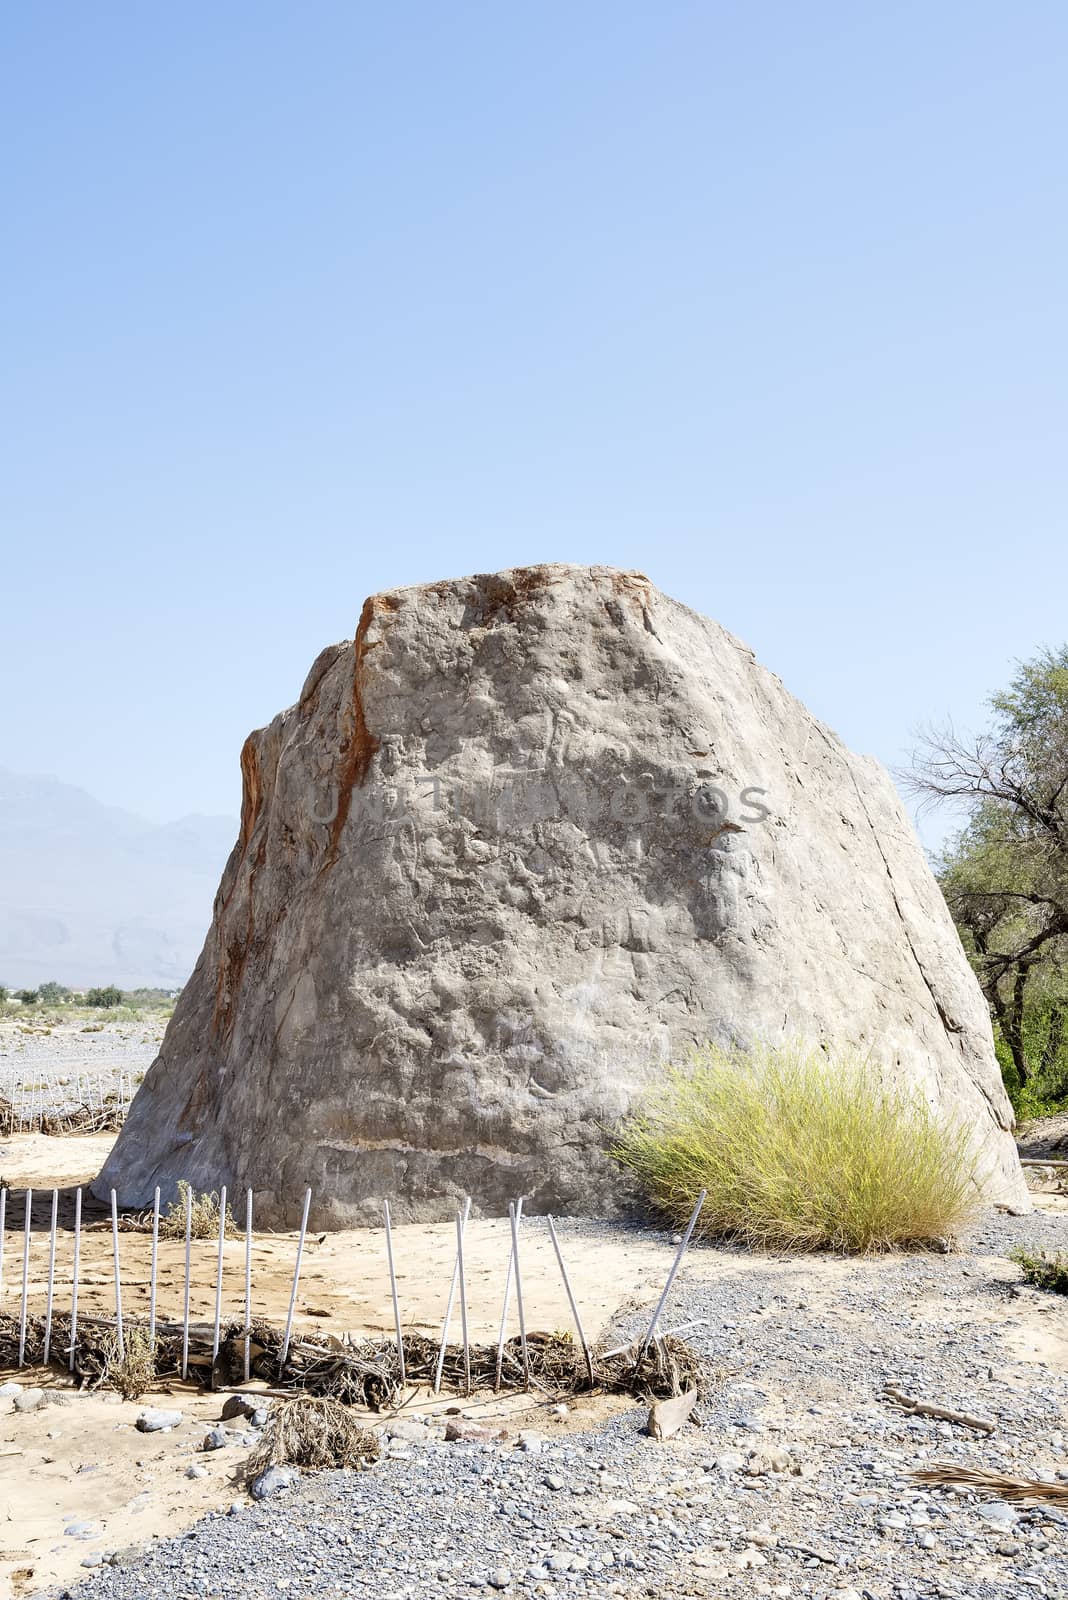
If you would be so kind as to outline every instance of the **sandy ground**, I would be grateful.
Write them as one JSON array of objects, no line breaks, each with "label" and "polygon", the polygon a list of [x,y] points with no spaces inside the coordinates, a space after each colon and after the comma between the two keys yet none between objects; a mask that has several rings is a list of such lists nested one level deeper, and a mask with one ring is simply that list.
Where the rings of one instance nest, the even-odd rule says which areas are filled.
[{"label": "sandy ground", "polygon": [[[0,1594],[23,1594],[83,1576],[81,1561],[92,1550],[110,1550],[180,1531],[212,1508],[227,1506],[240,1491],[234,1480],[235,1451],[198,1455],[207,1420],[219,1417],[221,1399],[178,1384],[166,1393],[128,1404],[111,1395],[78,1395],[46,1373],[8,1375],[54,1387],[68,1402],[22,1416],[0,1400]],[[394,1329],[383,1231],[356,1230],[314,1237],[306,1249],[297,1298],[298,1329],[390,1337]],[[621,1305],[651,1303],[663,1284],[672,1253],[662,1236],[622,1230],[609,1242],[564,1225],[562,1243],[586,1332],[594,1340]],[[29,1280],[30,1313],[43,1314],[47,1296],[49,1189],[59,1186],[65,1199],[60,1221],[68,1220],[71,1189],[96,1174],[112,1138],[54,1139],[29,1135],[0,1145],[0,1173],[13,1190],[35,1187]],[[455,1229],[449,1224],[398,1226],[393,1234],[403,1326],[440,1334],[455,1254]],[[470,1222],[464,1244],[471,1340],[496,1340],[509,1250],[508,1224],[497,1220]],[[523,1286],[528,1328],[569,1328],[572,1318],[545,1223],[531,1219],[522,1232]],[[256,1235],[253,1245],[253,1314],[284,1322],[297,1252],[295,1234]],[[115,1295],[111,1227],[98,1208],[86,1211],[79,1280],[79,1315],[114,1315]],[[120,1234],[120,1274],[124,1315],[148,1315],[151,1238],[135,1232]],[[21,1300],[23,1195],[10,1195],[0,1310],[17,1314]],[[589,1423],[603,1408],[579,1407],[565,1423],[525,1398],[486,1398],[463,1409],[476,1417],[523,1410],[539,1430]],[[184,1242],[160,1241],[159,1317],[180,1320],[184,1293]],[[191,1319],[204,1322],[214,1316],[217,1242],[193,1241]],[[222,1320],[244,1318],[244,1240],[235,1238],[224,1245]],[[69,1310],[74,1238],[68,1224],[57,1233],[56,1311]],[[171,1434],[139,1434],[132,1424],[146,1404],[178,1407],[187,1421]],[[83,1541],[64,1535],[75,1520],[99,1523],[100,1537]],[[425,1392],[409,1399],[408,1411],[427,1412],[433,1405]],[[183,1474],[193,1459],[205,1466],[208,1476],[191,1481]],[[459,1338],[458,1310],[451,1337]]]},{"label": "sandy ground", "polygon": [[[179,1532],[211,1509],[224,1507],[244,1493],[235,1478],[242,1452],[198,1453],[207,1423],[219,1417],[221,1399],[182,1385],[131,1404],[110,1395],[78,1395],[49,1374],[23,1372],[19,1381],[45,1383],[66,1402],[20,1416],[0,1399],[0,1595],[24,1595],[85,1576],[80,1563],[90,1552],[115,1550]],[[356,1230],[314,1237],[308,1244],[296,1304],[298,1329],[389,1337],[393,1318],[382,1230]],[[651,1305],[662,1286],[674,1252],[663,1234],[565,1224],[563,1248],[587,1333],[594,1340],[620,1308]],[[43,1312],[47,1287],[49,1194],[54,1185],[63,1193],[56,1271],[56,1309],[69,1309],[72,1250],[69,1211],[73,1188],[97,1172],[112,1139],[53,1139],[19,1137],[0,1147],[0,1174],[17,1191],[29,1183],[36,1189],[29,1280],[31,1311]],[[398,1226],[393,1240],[404,1326],[439,1334],[454,1260],[455,1232],[450,1224]],[[465,1247],[472,1340],[495,1339],[510,1241],[505,1222],[470,1222]],[[532,1218],[523,1228],[523,1281],[529,1327],[568,1328],[571,1314],[544,1222]],[[1060,1306],[1036,1292],[1016,1299],[1010,1344],[1015,1359],[1068,1372],[1068,1329]],[[253,1313],[284,1321],[292,1285],[297,1240],[293,1234],[256,1235],[253,1248]],[[110,1225],[99,1207],[86,1211],[79,1298],[80,1314],[113,1315],[115,1294]],[[686,1275],[710,1281],[752,1273],[770,1294],[797,1274],[798,1262],[702,1248],[688,1257]],[[620,1401],[577,1406],[565,1421],[524,1397],[485,1397],[463,1405],[465,1414],[502,1417],[544,1433],[585,1425]],[[127,1317],[148,1312],[150,1239],[140,1233],[120,1235],[122,1299]],[[17,1313],[20,1299],[23,1227],[22,1195],[10,1195],[0,1310]],[[194,1241],[191,1298],[192,1320],[209,1320],[214,1312],[217,1243]],[[184,1286],[184,1244],[165,1240],[160,1247],[159,1304],[161,1318],[180,1318]],[[805,1263],[805,1297],[817,1311],[858,1268],[851,1260],[819,1257]],[[244,1241],[224,1244],[222,1320],[243,1317]],[[138,1413],[150,1402],[180,1409],[187,1420],[174,1433],[143,1435],[133,1428]],[[981,1259],[993,1278],[1017,1279],[1016,1269],[1001,1257]],[[964,1303],[952,1314],[995,1321],[1003,1312]],[[64,1533],[73,1522],[92,1522],[99,1532],[83,1542]],[[424,1391],[409,1398],[408,1412],[425,1413],[435,1404]],[[934,1300],[916,1311],[944,1324],[947,1306]],[[1036,1194],[1041,1209],[1060,1210],[1064,1196]],[[205,1467],[207,1476],[190,1480],[184,1474],[193,1460]],[[456,1406],[455,1397],[441,1397],[439,1407]]]}]

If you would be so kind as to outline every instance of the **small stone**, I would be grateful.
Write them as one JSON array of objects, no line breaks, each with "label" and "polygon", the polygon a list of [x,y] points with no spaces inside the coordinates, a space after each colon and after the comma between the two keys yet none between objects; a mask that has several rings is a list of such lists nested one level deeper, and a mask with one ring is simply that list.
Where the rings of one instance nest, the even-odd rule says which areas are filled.
[{"label": "small stone", "polygon": [[750,1476],[759,1476],[771,1473],[800,1473],[800,1467],[787,1450],[780,1448],[772,1448],[767,1450],[756,1452],[748,1459],[745,1470]]},{"label": "small stone", "polygon": [[134,1546],[127,1546],[108,1553],[104,1556],[105,1563],[114,1568],[121,1568],[130,1566],[140,1555],[140,1551]]},{"label": "small stone", "polygon": [[444,1438],[448,1442],[462,1442],[487,1444],[505,1442],[509,1436],[506,1429],[493,1429],[484,1425],[461,1418],[450,1418],[446,1425]]},{"label": "small stone", "polygon": [[90,1552],[80,1563],[82,1568],[91,1569],[100,1567],[103,1563],[103,1554],[100,1552]]},{"label": "small stone", "polygon": [[220,1416],[220,1420],[225,1422],[238,1418],[251,1418],[262,1403],[258,1398],[240,1394],[235,1394],[227,1397],[223,1405]]},{"label": "small stone", "polygon": [[543,1447],[543,1441],[539,1435],[529,1431],[521,1431],[518,1436],[517,1443],[519,1449],[527,1453],[540,1454]]},{"label": "small stone", "polygon": [[77,1521],[67,1525],[64,1529],[65,1536],[78,1540],[87,1540],[102,1537],[103,1529],[99,1523],[91,1521]]},{"label": "small stone", "polygon": [[185,1475],[186,1479],[201,1479],[207,1476],[207,1471],[204,1467],[194,1463],[186,1468]]},{"label": "small stone", "polygon": [[435,1435],[424,1423],[400,1418],[389,1421],[384,1430],[387,1439],[415,1445],[425,1445],[433,1441]]},{"label": "small stone", "polygon": [[499,1568],[492,1573],[489,1578],[490,1585],[496,1589],[504,1589],[508,1587],[511,1582],[511,1574],[506,1568]]},{"label": "small stone", "polygon": [[768,1563],[768,1556],[762,1556],[759,1550],[754,1550],[751,1544],[746,1550],[739,1550],[738,1554],[730,1557],[730,1563],[736,1572],[751,1572],[757,1567],[766,1567]]},{"label": "small stone", "polygon": [[973,1508],[976,1515],[997,1527],[1010,1529],[1015,1526],[1018,1519],[1017,1513],[1005,1502],[981,1502]]},{"label": "small stone", "polygon": [[136,1419],[135,1425],[138,1430],[144,1432],[168,1431],[179,1426],[183,1420],[183,1414],[179,1411],[166,1410],[155,1408],[147,1408]]},{"label": "small stone", "polygon": [[44,1391],[39,1388],[28,1388],[22,1390],[13,1397],[15,1411],[22,1413],[28,1413],[37,1409],[44,1400]]},{"label": "small stone", "polygon": [[710,1547],[696,1550],[692,1554],[691,1559],[694,1565],[701,1569],[707,1581],[713,1582],[726,1580],[729,1576],[727,1567],[723,1563],[723,1556],[721,1552]]},{"label": "small stone", "polygon": [[566,1486],[566,1480],[554,1474],[548,1474],[542,1479],[544,1486],[555,1492],[563,1490]]},{"label": "small stone", "polygon": [[561,1403],[551,1408],[550,1414],[561,1419],[567,1417],[570,1413],[570,1408],[565,1404]]},{"label": "small stone", "polygon": [[210,1452],[227,1447],[231,1441],[229,1435],[223,1427],[214,1427],[207,1433],[202,1442],[201,1447],[202,1452]]},{"label": "small stone", "polygon": [[259,1501],[269,1498],[281,1491],[289,1488],[298,1480],[299,1474],[295,1469],[284,1465],[276,1465],[267,1469],[251,1481],[249,1491],[253,1498]]},{"label": "small stone", "polygon": [[715,1457],[715,1466],[720,1472],[730,1473],[742,1470],[745,1465],[745,1459],[739,1452],[727,1451]]}]

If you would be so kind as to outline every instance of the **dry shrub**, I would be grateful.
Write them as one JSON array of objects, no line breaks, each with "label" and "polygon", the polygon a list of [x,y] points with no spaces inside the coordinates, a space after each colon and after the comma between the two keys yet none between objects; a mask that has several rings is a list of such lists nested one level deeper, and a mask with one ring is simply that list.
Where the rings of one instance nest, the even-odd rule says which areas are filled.
[{"label": "dry shrub", "polygon": [[975,1163],[967,1131],[951,1128],[933,1113],[919,1094],[883,1085],[873,1065],[852,1055],[830,1059],[800,1044],[778,1048],[728,1049],[708,1044],[687,1067],[671,1070],[621,1130],[615,1154],[634,1173],[653,1207],[677,1226],[687,1220],[702,1187],[708,1192],[697,1230],[702,1237],[736,1240],[757,1248],[869,1252],[921,1245],[951,1237],[976,1209]]},{"label": "dry shrub", "polygon": [[[191,1237],[197,1239],[218,1238],[220,1222],[220,1196],[217,1192],[207,1193],[193,1191],[187,1180],[178,1180],[178,1198],[170,1203],[160,1216],[160,1238],[185,1240],[187,1199],[191,1196]],[[225,1237],[237,1237],[239,1232],[229,1205],[226,1207]]]},{"label": "dry shrub", "polygon": [[293,1399],[275,1403],[262,1432],[261,1439],[248,1463],[247,1474],[250,1479],[272,1466],[288,1463],[306,1468],[369,1467],[380,1455],[378,1436],[362,1427],[345,1405],[331,1398],[317,1398],[303,1395]]},{"label": "dry shrub", "polygon": [[137,1400],[152,1387],[156,1376],[155,1348],[147,1329],[133,1326],[124,1331],[123,1348],[120,1356],[117,1330],[109,1329],[100,1341],[100,1349],[104,1359],[104,1380],[127,1400]]}]

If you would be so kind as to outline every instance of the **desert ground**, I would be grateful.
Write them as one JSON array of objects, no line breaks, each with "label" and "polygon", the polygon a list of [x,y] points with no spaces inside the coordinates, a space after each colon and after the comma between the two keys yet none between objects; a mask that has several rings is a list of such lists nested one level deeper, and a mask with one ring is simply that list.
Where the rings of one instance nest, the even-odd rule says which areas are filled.
[{"label": "desert ground", "polygon": [[[556,1403],[547,1395],[410,1393],[399,1416],[366,1414],[385,1451],[372,1471],[313,1473],[261,1505],[249,1499],[242,1470],[257,1437],[245,1422],[229,1422],[220,1449],[202,1449],[227,1396],[176,1382],[134,1401],[78,1391],[54,1371],[0,1372],[13,1386],[0,1399],[0,1594],[106,1600],[366,1594],[408,1600],[430,1594],[782,1596],[808,1600],[894,1600],[931,1595],[963,1600],[1068,1594],[1068,1316],[1064,1299],[1028,1287],[1007,1252],[1016,1243],[1068,1248],[1063,1168],[1033,1168],[1037,1214],[1026,1219],[988,1213],[951,1254],[858,1258],[769,1256],[692,1246],[667,1304],[666,1327],[681,1327],[701,1359],[707,1389],[692,1423],[663,1443],[645,1434],[646,1407],[621,1396]],[[29,1312],[45,1310],[51,1189],[60,1190],[55,1311],[68,1310],[74,1192],[97,1172],[115,1135],[59,1138],[35,1133],[0,1141],[0,1177],[9,1187],[0,1311],[19,1310],[25,1187],[36,1190],[28,1274]],[[643,1328],[676,1253],[672,1237],[654,1227],[569,1219],[559,1236],[587,1336],[617,1343]],[[382,1229],[310,1237],[294,1306],[297,1331],[391,1338],[393,1312]],[[398,1296],[403,1326],[439,1335],[454,1258],[455,1230],[447,1224],[394,1229]],[[465,1245],[471,1340],[496,1339],[509,1246],[505,1222],[472,1220]],[[543,1219],[523,1222],[523,1283],[529,1327],[569,1329],[571,1311]],[[938,1461],[1047,1482],[1062,1503],[1014,1506],[976,1490],[930,1488],[912,1474]],[[115,1287],[110,1218],[86,1200],[78,1314],[114,1316]],[[284,1322],[293,1285],[295,1234],[256,1234],[253,1249],[253,1314]],[[150,1042],[117,1029],[62,1041],[63,1076],[143,1071]],[[121,1297],[128,1319],[148,1311],[150,1239],[144,1232],[120,1232]],[[217,1243],[193,1242],[190,1303],[193,1322],[214,1317]],[[178,1318],[184,1294],[184,1244],[160,1242],[160,1317]],[[222,1322],[244,1318],[244,1239],[224,1242]],[[902,1409],[885,1387],[992,1424],[992,1432]],[[442,1413],[459,1411],[503,1436],[446,1442]],[[152,1406],[182,1413],[170,1431],[139,1432],[136,1419]],[[38,1072],[48,1042],[14,1040]],[[28,1411],[19,1396],[40,1387],[45,1397]],[[1032,1148],[1055,1163],[1049,1144],[1032,1133]]]},{"label": "desert ground", "polygon": [[[191,1382],[128,1404],[112,1394],[81,1395],[43,1370],[0,1375],[46,1389],[50,1402],[29,1415],[16,1415],[11,1397],[0,1400],[0,1476],[4,1491],[0,1543],[0,1582],[17,1594],[76,1577],[89,1551],[170,1534],[234,1497],[233,1463],[208,1456],[205,1479],[187,1480],[184,1474],[221,1403],[218,1395],[201,1395]],[[59,1187],[63,1202],[56,1254],[57,1311],[68,1310],[73,1248],[71,1193],[95,1175],[115,1137],[55,1138],[34,1134],[0,1143],[0,1177],[11,1187],[0,1310],[17,1312],[21,1301],[22,1195],[26,1186],[36,1190],[29,1278],[29,1314],[44,1315],[48,1286],[50,1190]],[[295,1328],[372,1337],[391,1337],[395,1325],[382,1230],[360,1230],[310,1238],[302,1261]],[[644,1304],[657,1294],[671,1253],[658,1235],[619,1230],[608,1240],[562,1224],[570,1273],[581,1290],[581,1314],[591,1339],[605,1327],[622,1302]],[[446,1224],[394,1228],[396,1272],[404,1328],[440,1335],[454,1261],[455,1230]],[[496,1340],[510,1239],[507,1221],[470,1222],[465,1252],[471,1342]],[[529,1223],[523,1232],[523,1287],[531,1328],[568,1328],[571,1312],[545,1226]],[[115,1295],[111,1229],[106,1212],[86,1199],[79,1279],[79,1316],[114,1316]],[[284,1323],[292,1286],[297,1243],[296,1234],[257,1234],[253,1246],[253,1315]],[[125,1232],[120,1235],[122,1300],[126,1317],[148,1316],[151,1236]],[[217,1245],[213,1239],[192,1242],[191,1320],[205,1322],[214,1317]],[[160,1240],[159,1318],[181,1319],[184,1295],[184,1242]],[[225,1241],[222,1321],[244,1319],[245,1240]],[[171,1435],[139,1434],[132,1424],[147,1405],[181,1408],[185,1427]],[[472,1411],[493,1416],[544,1408],[508,1398],[480,1402]],[[100,1526],[96,1541],[63,1536],[71,1522]],[[453,1401],[414,1395],[409,1407],[440,1410]],[[459,1338],[459,1312],[455,1312],[452,1338]]]},{"label": "desert ground", "polygon": [[[1068,1323],[1059,1300],[1026,1287],[1004,1251],[1015,1238],[1068,1243],[1060,1197],[1042,1197],[1036,1218],[989,1217],[956,1255],[857,1259],[764,1257],[706,1247],[692,1249],[669,1302],[668,1325],[697,1321],[690,1337],[707,1362],[711,1393],[697,1425],[660,1444],[641,1434],[646,1409],[622,1398],[572,1403],[564,1417],[546,1397],[483,1396],[458,1403],[465,1415],[506,1431],[500,1443],[444,1443],[439,1421],[458,1398],[411,1393],[402,1422],[368,1413],[367,1423],[387,1435],[386,1458],[367,1474],[319,1473],[265,1505],[253,1505],[240,1482],[250,1434],[232,1431],[225,1449],[201,1449],[226,1397],[176,1383],[137,1401],[75,1392],[53,1373],[10,1374],[25,1389],[41,1385],[47,1400],[26,1414],[0,1399],[0,1583],[11,1596],[78,1591],[84,1600],[178,1593],[265,1596],[290,1580],[299,1593],[357,1592],[376,1573],[382,1594],[472,1594],[497,1584],[534,1593],[858,1595],[1055,1596],[1068,1592],[1068,1516],[1054,1505],[1025,1511],[972,1495],[924,1491],[908,1480],[910,1468],[945,1459],[1068,1485]],[[655,1301],[675,1253],[671,1238],[651,1229],[573,1220],[562,1227],[563,1248],[589,1337],[633,1334]],[[381,1230],[360,1230],[311,1241],[299,1283],[297,1327],[389,1336],[392,1306]],[[442,1224],[394,1230],[403,1324],[439,1333],[453,1260],[454,1231]],[[0,1145],[0,1168],[11,1187],[74,1187],[91,1177],[110,1140],[51,1139],[36,1135]],[[500,1221],[469,1224],[470,1329],[473,1340],[496,1337],[508,1240]],[[524,1226],[524,1287],[531,1327],[568,1328],[571,1315],[544,1224],[533,1218]],[[283,1234],[254,1240],[255,1312],[285,1319],[297,1240]],[[82,1314],[109,1314],[115,1297],[110,1228],[103,1217],[83,1234]],[[387,1499],[408,1533],[440,1514],[443,1481],[470,1536],[445,1517],[435,1538],[382,1553],[378,1528]],[[882,1395],[883,1384],[995,1421],[994,1434],[904,1414]],[[146,1308],[148,1237],[121,1234],[122,1297],[129,1316]],[[194,1244],[192,1316],[213,1315],[215,1243]],[[160,1314],[176,1313],[184,1277],[184,1246],[161,1244]],[[243,1241],[226,1242],[223,1317],[242,1317]],[[2,1308],[18,1300],[22,1222],[11,1200]],[[343,1545],[344,1587],[316,1586],[331,1573],[313,1553],[326,1518]],[[42,1208],[31,1254],[31,1308],[44,1306],[48,1256]],[[179,1410],[183,1421],[169,1432],[140,1433],[134,1423],[148,1405]],[[502,1527],[499,1503],[531,1509],[518,1539]],[[61,1227],[56,1260],[62,1267],[72,1240]],[[534,1454],[513,1446],[532,1432],[540,1442]]]}]

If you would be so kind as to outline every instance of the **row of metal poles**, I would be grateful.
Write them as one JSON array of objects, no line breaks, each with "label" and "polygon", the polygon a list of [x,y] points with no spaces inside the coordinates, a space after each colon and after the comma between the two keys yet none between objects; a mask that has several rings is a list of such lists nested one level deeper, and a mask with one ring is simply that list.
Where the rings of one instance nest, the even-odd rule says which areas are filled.
[{"label": "row of metal poles", "polygon": [[[471,1392],[470,1346],[464,1244],[472,1200],[468,1196],[456,1214],[456,1253],[435,1371],[433,1391],[439,1392],[457,1293],[459,1297],[466,1392]],[[497,1347],[495,1388],[500,1388],[511,1299],[514,1286],[524,1380],[529,1386],[530,1366],[519,1247],[522,1201],[509,1204],[510,1245]],[[246,1190],[244,1245],[244,1380],[249,1381],[252,1308],[253,1191]],[[192,1187],[185,1191],[184,1234],[185,1257],[181,1377],[188,1377],[192,1275]],[[305,1193],[278,1375],[282,1375],[289,1354],[312,1195],[310,1187]],[[32,1228],[31,1219],[33,1189],[25,1190],[18,1366],[25,1365]],[[51,1216],[43,1359],[45,1366],[50,1360],[55,1294],[59,1190],[51,1190]],[[401,1385],[406,1382],[403,1330],[395,1264],[389,1201],[383,1204],[385,1240]],[[580,1315],[552,1216],[546,1221],[579,1342],[592,1384],[594,1377],[593,1356]],[[71,1295],[69,1367],[73,1372],[76,1354],[82,1223],[82,1188],[76,1189]],[[116,1342],[119,1359],[124,1359],[125,1347],[117,1194],[110,1191]],[[228,1216],[226,1186],[220,1190],[212,1356],[217,1357],[221,1340],[224,1249]],[[652,1341],[672,1285],[706,1197],[703,1189],[683,1235],[663,1290],[639,1349],[641,1355]],[[161,1190],[155,1188],[151,1232],[150,1296],[148,1334],[151,1347],[156,1335]],[[8,1190],[0,1188],[0,1303],[2,1307]]]},{"label": "row of metal poles", "polygon": [[9,1071],[0,1086],[0,1097],[8,1102],[14,1111],[19,1131],[31,1131],[51,1115],[58,1117],[81,1108],[101,1113],[111,1104],[121,1121],[125,1116],[135,1088],[133,1075],[121,1068],[110,1083],[99,1073],[87,1073],[78,1068],[63,1081],[63,1075],[53,1071],[42,1071],[28,1086],[24,1086],[25,1070]]}]

